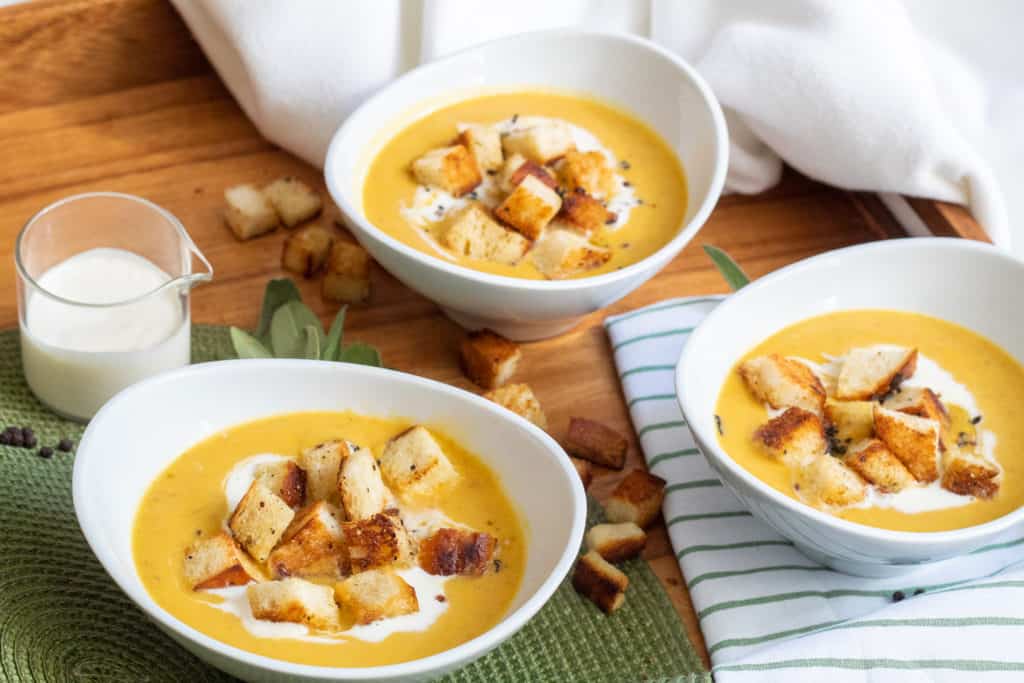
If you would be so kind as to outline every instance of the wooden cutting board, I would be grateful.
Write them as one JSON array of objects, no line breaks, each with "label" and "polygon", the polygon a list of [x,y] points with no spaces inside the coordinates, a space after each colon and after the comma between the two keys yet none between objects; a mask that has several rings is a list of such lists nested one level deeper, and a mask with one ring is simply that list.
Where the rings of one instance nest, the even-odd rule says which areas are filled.
[{"label": "wooden cutting board", "polygon": [[[0,329],[18,324],[13,251],[17,231],[36,210],[66,195],[104,189],[142,195],[178,215],[217,271],[214,282],[195,291],[192,307],[194,321],[254,327],[265,281],[283,273],[278,266],[284,231],[246,243],[238,243],[221,221],[222,191],[240,182],[264,183],[285,174],[295,175],[325,191],[319,172],[263,139],[234,102],[169,4],[156,0],[44,0],[0,9],[0,294]],[[629,467],[643,466],[601,323],[605,316],[673,297],[726,291],[725,285],[699,247],[711,243],[728,250],[754,278],[812,254],[861,242],[903,236],[905,232],[875,195],[833,189],[788,171],[779,186],[759,196],[724,196],[696,240],[653,280],[607,310],[592,314],[575,329],[559,338],[526,345],[519,379],[530,383],[542,402],[556,438],[564,433],[570,414],[598,419],[631,436]],[[347,338],[376,344],[391,367],[472,389],[457,368],[457,343],[463,333],[430,303],[378,269],[373,276],[373,302],[349,312]],[[697,621],[663,526],[653,532],[645,556],[662,581],[700,652],[707,658]],[[913,198],[910,205],[935,234],[985,239],[984,233],[961,207]],[[336,309],[321,302],[315,283],[302,283],[305,300],[326,320]],[[622,473],[602,470],[590,490],[601,499],[615,486]]]}]

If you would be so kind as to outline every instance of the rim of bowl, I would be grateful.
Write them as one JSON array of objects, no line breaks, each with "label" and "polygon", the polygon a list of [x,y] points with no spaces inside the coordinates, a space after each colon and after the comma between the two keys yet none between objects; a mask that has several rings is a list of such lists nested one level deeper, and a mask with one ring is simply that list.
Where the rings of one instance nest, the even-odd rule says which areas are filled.
[{"label": "rim of bowl", "polygon": [[846,255],[877,251],[904,251],[918,253],[928,249],[960,252],[999,259],[1021,270],[1024,280],[1024,263],[990,244],[960,238],[938,237],[909,237],[874,242],[837,249],[804,259],[755,280],[739,291],[727,296],[699,325],[682,351],[674,375],[676,399],[691,430],[695,431],[699,441],[710,445],[706,457],[714,460],[775,504],[833,529],[865,538],[893,543],[917,545],[961,542],[1001,531],[1024,519],[1024,506],[984,523],[953,530],[917,532],[884,529],[852,522],[818,510],[786,495],[762,481],[739,464],[720,446],[714,434],[709,432],[700,421],[690,422],[687,416],[698,414],[698,408],[683,379],[692,364],[700,360],[688,350],[693,348],[693,338],[709,334],[715,320],[742,306],[750,291],[772,286],[778,281],[792,277],[827,260]]},{"label": "rim of bowl", "polygon": [[[678,253],[705,223],[721,195],[728,167],[728,131],[720,104],[707,83],[691,65],[677,55],[647,39],[635,35],[564,28],[520,33],[488,41],[466,48],[419,66],[407,72],[361,104],[337,129],[330,142],[324,165],[325,180],[330,194],[347,218],[390,248],[423,264],[475,283],[513,288],[525,291],[571,291],[612,284],[627,280],[649,269],[652,262]],[[534,40],[581,40],[605,40],[614,44],[627,44],[653,53],[675,66],[681,76],[696,88],[711,119],[715,156],[709,189],[702,197],[697,210],[689,220],[684,220],[673,238],[657,250],[643,259],[618,270],[593,276],[564,280],[532,280],[488,273],[445,261],[401,242],[373,224],[348,199],[348,192],[342,190],[336,176],[334,161],[350,134],[354,121],[366,116],[365,111],[393,89],[401,87],[405,82],[442,65],[461,60],[478,51],[503,44]],[[646,123],[645,119],[623,107],[628,113]],[[686,170],[674,149],[670,147],[679,164]],[[353,139],[350,144],[359,145],[364,141]],[[414,105],[405,111],[416,110]]]},{"label": "rim of bowl", "polygon": [[[316,679],[366,681],[421,675],[441,668],[467,664],[508,639],[529,622],[550,599],[569,571],[582,541],[587,507],[583,486],[567,458],[556,457],[563,450],[552,437],[525,419],[479,396],[436,381],[389,369],[357,365],[295,359],[248,359],[203,363],[160,374],[130,386],[106,403],[92,420],[80,440],[73,469],[72,493],[76,517],[91,550],[117,585],[146,615],[168,631],[207,650],[241,663],[271,672]],[[479,635],[450,649],[425,657],[395,664],[367,667],[330,667],[296,663],[252,653],[214,638],[173,616],[153,599],[139,578],[133,557],[124,563],[108,550],[85,502],[90,497],[85,478],[91,465],[89,456],[95,425],[122,403],[130,403],[137,392],[155,385],[173,382],[184,376],[199,374],[216,374],[226,367],[237,368],[242,363],[256,371],[264,367],[282,368],[305,367],[311,364],[357,374],[390,376],[454,396],[485,409],[499,419],[510,420],[529,433],[544,447],[570,483],[573,520],[565,549],[545,580],[518,608],[507,613],[498,623]],[[130,573],[123,568],[123,564],[130,566]]]}]

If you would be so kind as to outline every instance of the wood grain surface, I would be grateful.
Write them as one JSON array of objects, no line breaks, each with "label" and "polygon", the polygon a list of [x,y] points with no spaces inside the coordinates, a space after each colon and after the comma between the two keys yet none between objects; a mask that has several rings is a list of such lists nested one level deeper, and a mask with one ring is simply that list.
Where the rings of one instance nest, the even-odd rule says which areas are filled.
[{"label": "wood grain surface", "polygon": [[[0,9],[0,274],[0,328],[17,325],[13,248],[17,233],[33,212],[62,197],[85,191],[108,190],[141,195],[167,208],[180,218],[216,270],[214,282],[195,291],[191,311],[196,322],[254,326],[266,280],[282,274],[278,264],[285,230],[245,243],[238,243],[222,221],[223,189],[241,182],[263,183],[285,174],[296,175],[324,191],[320,173],[262,138],[238,108],[168,4],[155,0],[42,1]],[[759,196],[725,196],[692,244],[649,283],[608,309],[591,315],[574,330],[558,338],[526,345],[518,379],[530,383],[542,402],[556,438],[562,436],[571,414],[600,420],[631,436],[628,468],[643,466],[601,324],[604,317],[671,297],[726,291],[725,285],[699,247],[711,243],[728,250],[754,278],[805,257],[842,246],[902,235],[903,231],[875,195],[837,191],[788,171],[781,185]],[[379,269],[374,272],[372,302],[349,312],[347,338],[377,345],[388,366],[472,389],[458,369],[456,347],[463,332],[438,312],[438,308]],[[660,578],[706,663],[707,656],[694,612],[663,526],[656,528],[644,556]],[[913,208],[940,233],[985,237],[963,209],[914,199]],[[321,302],[315,282],[301,283],[306,301],[327,321],[336,308]],[[622,473],[603,471],[591,488],[599,499],[612,489]],[[337,214],[331,206],[325,218],[332,223]]]}]

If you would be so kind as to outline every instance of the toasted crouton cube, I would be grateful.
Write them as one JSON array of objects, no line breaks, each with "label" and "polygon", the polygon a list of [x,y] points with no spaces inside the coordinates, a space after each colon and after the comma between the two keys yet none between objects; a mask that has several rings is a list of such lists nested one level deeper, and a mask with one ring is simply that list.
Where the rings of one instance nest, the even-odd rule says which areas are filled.
[{"label": "toasted crouton cube", "polygon": [[263,192],[284,224],[291,228],[316,216],[322,210],[322,202],[319,194],[299,179],[292,177],[283,177],[264,187]]},{"label": "toasted crouton cube", "polygon": [[214,589],[246,584],[258,578],[258,573],[246,562],[242,552],[233,539],[226,532],[221,532],[213,537],[197,540],[185,552],[184,572],[185,578],[194,590]]},{"label": "toasted crouton cube", "polygon": [[502,138],[502,145],[506,154],[522,154],[525,158],[541,165],[547,164],[563,156],[575,147],[572,131],[568,124],[560,121],[552,121],[512,131]]},{"label": "toasted crouton cube", "polygon": [[316,584],[297,578],[289,578],[282,580],[252,584],[247,590],[247,596],[253,615],[256,619],[302,624],[314,630],[325,631],[333,631],[340,627],[338,609],[334,599],[334,591],[329,587]]},{"label": "toasted crouton cube", "polygon": [[326,271],[321,283],[321,295],[324,300],[339,303],[359,303],[369,298],[371,285],[370,278],[370,255],[358,244],[342,241],[337,241],[332,245],[326,265]]},{"label": "toasted crouton cube", "polygon": [[497,129],[491,126],[476,124],[465,125],[457,140],[470,151],[481,171],[491,171],[499,169],[503,162],[503,154],[500,135]]},{"label": "toasted crouton cube", "polygon": [[968,495],[984,499],[990,498],[998,492],[1000,471],[998,467],[981,457],[971,453],[961,451],[955,447],[950,447],[943,457],[944,468],[941,485],[945,489],[959,495]]},{"label": "toasted crouton cube", "polygon": [[455,218],[442,237],[445,246],[457,254],[475,259],[486,260],[507,265],[513,265],[519,262],[530,246],[530,242],[516,231],[507,228],[491,218],[489,214],[477,204],[472,204]]},{"label": "toasted crouton cube", "polygon": [[535,244],[531,254],[532,261],[539,271],[546,277],[554,280],[567,278],[577,274],[603,266],[611,259],[611,251],[593,244],[574,230],[553,228],[548,230]]},{"label": "toasted crouton cube", "polygon": [[304,451],[300,458],[301,464],[307,474],[307,495],[309,501],[328,500],[336,499],[337,485],[342,464],[349,455],[360,447],[342,440],[332,440],[318,445]]},{"label": "toasted crouton cube", "polygon": [[593,602],[606,614],[610,614],[623,605],[625,600],[625,592],[629,584],[629,579],[624,573],[601,557],[599,553],[592,550],[579,559],[573,574],[572,583],[576,591]]},{"label": "toasted crouton cube", "polygon": [[874,407],[875,434],[904,465],[917,480],[924,483],[935,481],[939,477],[938,460],[940,444],[940,425],[937,421],[887,409],[877,404]]},{"label": "toasted crouton cube", "polygon": [[349,577],[335,586],[335,601],[352,615],[355,624],[364,625],[380,620],[419,612],[419,605],[415,589],[391,570],[369,570]]},{"label": "toasted crouton cube", "polygon": [[254,472],[254,479],[260,482],[277,495],[292,508],[300,507],[304,503],[306,495],[306,472],[291,459],[259,465]]},{"label": "toasted crouton cube", "polygon": [[376,568],[392,565],[400,567],[409,565],[412,561],[415,549],[412,540],[399,515],[396,510],[389,510],[370,518],[344,523],[342,527],[352,572],[356,573]]},{"label": "toasted crouton cube", "polygon": [[599,151],[580,152],[575,150],[570,150],[566,154],[558,170],[563,184],[567,191],[571,193],[579,189],[592,196],[602,198],[607,198],[614,194],[616,187],[614,172],[610,167],[605,156]]},{"label": "toasted crouton cube", "polygon": [[584,489],[587,489],[593,480],[593,469],[590,462],[577,458],[569,457],[582,482]]},{"label": "toasted crouton cube", "polygon": [[327,259],[333,240],[331,233],[323,227],[318,225],[310,225],[289,235],[283,244],[282,251],[282,268],[308,278],[316,274],[323,266]]},{"label": "toasted crouton cube", "polygon": [[854,348],[846,355],[837,382],[836,397],[842,400],[868,400],[878,398],[899,387],[902,381],[911,377],[916,370],[917,350],[903,348],[889,349],[867,348]]},{"label": "toasted crouton cube", "polygon": [[739,366],[738,370],[748,387],[757,399],[776,409],[795,407],[820,415],[826,398],[825,390],[819,379],[810,368],[800,361],[774,354],[747,359]]},{"label": "toasted crouton cube", "polygon": [[527,175],[495,210],[495,216],[504,223],[516,230],[530,241],[538,239],[542,231],[560,210],[562,202],[558,194],[533,175]]},{"label": "toasted crouton cube", "polygon": [[394,437],[387,443],[381,458],[381,471],[388,485],[400,495],[416,497],[432,495],[458,478],[458,474],[436,440],[424,426],[416,425]]},{"label": "toasted crouton cube", "polygon": [[872,437],[874,428],[873,403],[868,401],[837,401],[830,398],[825,401],[824,414],[826,423],[831,426],[835,433],[836,440],[845,444],[857,442]]},{"label": "toasted crouton cube", "polygon": [[278,216],[270,202],[264,194],[251,185],[239,185],[227,189],[224,194],[226,203],[225,219],[232,231],[239,240],[247,240],[272,231],[278,227],[279,223]]},{"label": "toasted crouton cube", "polygon": [[479,576],[485,573],[494,554],[497,544],[496,539],[489,534],[462,529],[441,528],[420,544],[418,559],[421,568],[432,575],[468,575]]},{"label": "toasted crouton cube", "polygon": [[646,533],[636,524],[629,522],[615,524],[597,524],[586,533],[585,541],[589,550],[598,552],[602,558],[611,563],[618,563],[637,556],[642,552],[646,543]]},{"label": "toasted crouton cube", "polygon": [[520,154],[514,154],[507,158],[502,167],[498,179],[499,189],[506,193],[510,193],[528,176],[533,176],[555,191],[558,186],[555,178],[547,168],[535,162],[528,160]]},{"label": "toasted crouton cube", "polygon": [[647,527],[659,517],[665,494],[666,480],[642,470],[637,469],[628,474],[615,488],[604,507],[608,520],[615,523],[631,522],[643,528]]},{"label": "toasted crouton cube", "polygon": [[818,456],[826,453],[828,445],[824,428],[821,419],[813,413],[793,407],[758,428],[754,434],[754,442],[768,454],[791,466],[797,466],[807,463]]},{"label": "toasted crouton cube", "polygon": [[268,563],[271,574],[277,579],[291,576],[339,578],[348,574],[348,560],[341,525],[337,518],[337,514],[325,501],[317,501],[300,512],[289,527],[278,546],[269,554]]},{"label": "toasted crouton cube", "polygon": [[460,344],[460,356],[462,368],[467,377],[482,388],[493,389],[504,385],[515,372],[522,353],[518,345],[487,329],[468,334]]},{"label": "toasted crouton cube", "polygon": [[570,417],[570,422],[564,446],[569,454],[608,468],[621,469],[624,465],[629,441],[615,430],[599,422],[579,417]]},{"label": "toasted crouton cube", "polygon": [[916,480],[897,457],[879,439],[866,439],[850,447],[843,458],[844,464],[857,473],[865,480],[876,487],[881,493],[894,493],[914,484]]},{"label": "toasted crouton cube", "polygon": [[234,537],[254,559],[261,563],[266,561],[269,554],[284,534],[295,515],[294,511],[285,502],[262,483],[254,481],[235,509],[229,520],[228,525]]},{"label": "toasted crouton cube", "polygon": [[605,225],[614,222],[616,217],[612,212],[608,211],[602,203],[582,190],[578,190],[566,194],[563,200],[562,208],[558,216],[559,225],[580,233],[588,237]]},{"label": "toasted crouton cube", "polygon": [[949,426],[950,418],[946,408],[937,395],[930,388],[914,387],[903,387],[896,393],[885,400],[882,405],[889,409],[937,421],[943,426]]},{"label": "toasted crouton cube", "polygon": [[348,519],[353,520],[365,519],[382,512],[387,501],[387,493],[375,458],[368,449],[360,449],[351,453],[341,466],[337,486]]},{"label": "toasted crouton cube", "polygon": [[547,429],[547,419],[540,404],[529,385],[522,383],[506,385],[485,393],[484,397],[521,416],[542,429]]},{"label": "toasted crouton cube", "polygon": [[797,470],[795,487],[799,495],[804,501],[813,506],[826,509],[846,507],[864,499],[867,494],[867,488],[864,482],[855,472],[844,465],[838,458],[827,455],[819,455]]},{"label": "toasted crouton cube", "polygon": [[416,180],[422,184],[438,187],[458,197],[468,193],[478,186],[482,179],[480,170],[475,159],[465,145],[460,144],[433,150],[413,161],[412,170]]}]

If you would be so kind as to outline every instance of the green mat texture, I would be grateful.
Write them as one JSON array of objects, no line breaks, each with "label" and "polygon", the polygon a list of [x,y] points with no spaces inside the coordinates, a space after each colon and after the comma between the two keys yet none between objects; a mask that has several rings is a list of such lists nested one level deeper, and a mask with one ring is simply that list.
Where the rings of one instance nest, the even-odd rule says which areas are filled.
[{"label": "green mat texture", "polygon": [[[0,677],[5,681],[121,681],[174,682],[227,681],[233,679],[201,662],[162,633],[120,592],[90,551],[78,527],[72,505],[71,484],[73,454],[56,451],[50,460],[39,457],[34,449],[0,446]],[[551,600],[525,628],[495,651],[442,680],[451,682],[548,681],[626,682],[641,681],[711,681],[663,590],[646,564],[635,560],[624,567],[631,581],[625,606],[609,618],[575,593],[567,580]],[[84,428],[51,414],[31,394],[22,376],[17,331],[0,332],[0,430],[9,425],[32,427],[42,446],[54,446],[62,437],[77,441]],[[228,346],[226,327],[196,326],[193,331],[193,359],[195,363],[222,357]],[[592,522],[599,512],[592,504]]]}]

